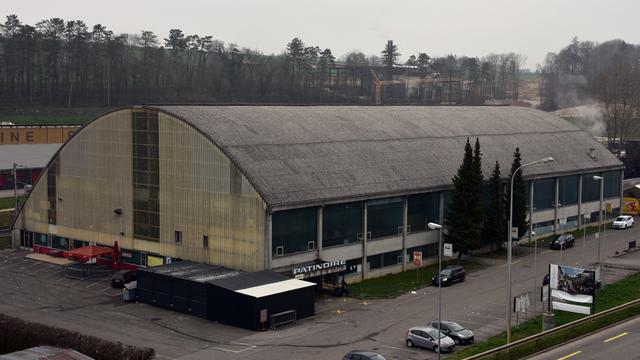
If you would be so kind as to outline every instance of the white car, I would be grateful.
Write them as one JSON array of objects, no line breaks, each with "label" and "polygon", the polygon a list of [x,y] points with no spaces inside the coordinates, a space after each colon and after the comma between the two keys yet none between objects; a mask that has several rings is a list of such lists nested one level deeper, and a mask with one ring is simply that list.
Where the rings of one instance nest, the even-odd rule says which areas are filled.
[{"label": "white car", "polygon": [[634,222],[634,220],[632,216],[627,215],[623,215],[616,218],[616,219],[613,223],[612,228],[625,229],[626,229],[633,226]]}]

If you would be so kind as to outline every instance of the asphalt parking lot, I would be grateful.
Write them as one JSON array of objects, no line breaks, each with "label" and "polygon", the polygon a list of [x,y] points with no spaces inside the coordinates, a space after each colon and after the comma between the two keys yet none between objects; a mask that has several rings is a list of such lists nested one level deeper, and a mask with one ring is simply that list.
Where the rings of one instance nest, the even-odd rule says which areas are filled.
[{"label": "asphalt parking lot", "polygon": [[[408,328],[434,320],[437,315],[437,288],[427,287],[394,299],[367,301],[349,298],[317,297],[316,316],[299,321],[296,325],[273,331],[255,332],[222,325],[198,318],[143,304],[125,303],[121,300],[122,290],[110,288],[110,279],[90,280],[75,280],[64,278],[61,267],[25,258],[29,251],[5,250],[0,252],[0,312],[30,320],[70,329],[112,340],[155,349],[159,359],[178,359],[185,360],[208,359],[224,360],[237,359],[276,360],[302,357],[308,360],[339,359],[346,352],[355,349],[377,350],[389,359],[436,359],[435,353],[427,350],[408,349],[404,343],[404,336]],[[469,275],[464,283],[454,285],[443,290],[443,319],[456,321],[475,332],[476,337],[479,341],[503,331],[505,311],[505,259],[490,259],[486,268]],[[532,253],[513,260],[514,295],[532,289],[534,282],[540,283],[550,262],[576,266],[591,266],[596,252],[595,240],[591,237],[586,242],[578,241],[575,247],[562,252],[545,249],[539,249],[537,267],[534,273]],[[635,261],[640,252],[618,259],[611,257],[615,252],[626,247],[628,240],[640,238],[640,227],[626,231],[609,232],[605,246],[608,261]],[[607,283],[623,277],[635,271],[622,268],[607,267],[603,277]],[[537,311],[542,310],[538,302]]]},{"label": "asphalt parking lot", "polygon": [[249,331],[212,323],[206,320],[169,311],[142,304],[122,302],[122,290],[111,288],[110,278],[78,280],[65,277],[61,266],[41,262],[24,257],[29,251],[5,250],[0,252],[0,305],[0,312],[28,320],[75,330],[111,340],[136,345],[153,347],[161,359],[174,359],[186,354],[203,350],[219,348],[221,352],[234,351],[250,347],[233,342],[235,339],[250,335]]}]

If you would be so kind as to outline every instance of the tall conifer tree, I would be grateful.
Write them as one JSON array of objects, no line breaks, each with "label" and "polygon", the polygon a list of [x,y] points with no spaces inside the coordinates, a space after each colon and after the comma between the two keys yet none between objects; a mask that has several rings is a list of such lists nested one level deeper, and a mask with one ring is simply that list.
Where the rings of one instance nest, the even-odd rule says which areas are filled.
[{"label": "tall conifer tree", "polygon": [[[527,213],[527,191],[526,184],[523,179],[522,171],[519,171],[513,179],[513,224],[510,226],[518,228],[518,237],[525,233],[528,228]],[[522,164],[521,155],[518,147],[516,148],[511,168],[509,179],[510,180],[514,173]],[[509,214],[509,195],[510,187],[507,191],[506,203],[507,221]]]}]

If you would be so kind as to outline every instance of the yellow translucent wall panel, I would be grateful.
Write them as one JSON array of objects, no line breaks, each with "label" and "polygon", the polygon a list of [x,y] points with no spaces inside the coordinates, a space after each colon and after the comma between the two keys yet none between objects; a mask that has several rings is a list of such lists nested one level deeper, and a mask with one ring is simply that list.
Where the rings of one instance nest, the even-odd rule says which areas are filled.
[{"label": "yellow translucent wall panel", "polygon": [[[57,224],[49,225],[47,219],[47,177],[45,172],[27,201],[21,222],[23,229],[112,246],[118,240],[120,247],[250,271],[264,270],[264,222],[265,204],[248,181],[222,152],[199,132],[179,120],[164,114],[159,115],[160,173],[160,242],[133,239],[132,132],[131,111],[148,111],[136,109],[113,112],[91,123],[64,146],[59,155],[60,173],[57,179]],[[174,231],[182,231],[182,244],[175,244]],[[205,234],[209,239],[207,249],[202,245]],[[114,209],[122,209],[122,215],[115,214]]]}]

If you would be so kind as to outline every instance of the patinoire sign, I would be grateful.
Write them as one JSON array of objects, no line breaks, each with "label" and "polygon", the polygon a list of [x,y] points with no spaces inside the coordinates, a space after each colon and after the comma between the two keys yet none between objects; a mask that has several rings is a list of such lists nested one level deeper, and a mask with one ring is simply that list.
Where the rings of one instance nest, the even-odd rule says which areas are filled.
[{"label": "patinoire sign", "polygon": [[[293,275],[297,276],[301,275],[305,277],[309,277],[318,275],[326,270],[334,270],[336,268],[342,267],[346,268],[346,260],[337,260],[335,261],[326,261],[314,264],[298,267],[293,269]],[[331,272],[333,271],[326,271]]]}]

